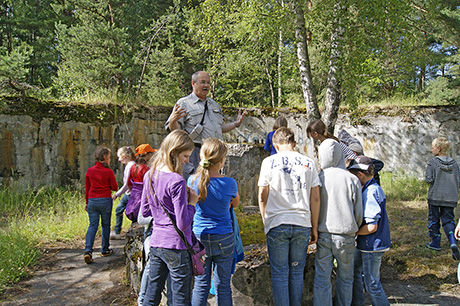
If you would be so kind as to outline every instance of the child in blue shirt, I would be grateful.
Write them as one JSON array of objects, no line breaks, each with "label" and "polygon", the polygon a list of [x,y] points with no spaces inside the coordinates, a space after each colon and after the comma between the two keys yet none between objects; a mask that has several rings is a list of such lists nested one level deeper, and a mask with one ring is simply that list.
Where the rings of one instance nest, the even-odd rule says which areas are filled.
[{"label": "child in blue shirt", "polygon": [[355,271],[354,276],[352,305],[364,305],[363,279],[367,291],[370,295],[372,305],[384,306],[389,304],[387,298],[380,281],[380,273],[381,259],[385,251],[389,250],[391,246],[389,223],[386,211],[386,198],[383,191],[374,178],[374,168],[372,160],[368,157],[364,156],[358,156],[348,168],[350,172],[356,175],[362,184],[364,216],[363,224],[359,229],[357,233],[357,244],[355,256]]},{"label": "child in blue shirt", "polygon": [[192,298],[192,306],[206,306],[211,284],[211,277],[213,277],[216,291],[216,300],[218,305],[232,305],[231,278],[235,248],[233,222],[231,217],[230,206],[236,208],[239,204],[239,198],[237,182],[233,178],[222,176],[221,171],[226,161],[227,147],[224,142],[216,138],[209,138],[203,141],[200,152],[200,162],[196,174],[188,178],[188,186],[199,194],[199,201],[196,206],[196,211],[193,222],[193,231],[196,236],[206,247],[205,271],[203,275],[195,276]]},{"label": "child in blue shirt", "polygon": [[287,127],[288,124],[286,118],[282,116],[279,116],[275,121],[272,131],[268,133],[264,147],[264,150],[270,153],[270,155],[273,155],[277,153],[272,141],[273,135],[278,128],[283,127]]}]

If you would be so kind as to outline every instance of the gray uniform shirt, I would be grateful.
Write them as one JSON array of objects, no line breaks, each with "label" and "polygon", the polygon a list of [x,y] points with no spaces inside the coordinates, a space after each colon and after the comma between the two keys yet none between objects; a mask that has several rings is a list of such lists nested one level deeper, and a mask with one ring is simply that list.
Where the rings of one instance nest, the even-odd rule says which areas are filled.
[{"label": "gray uniform shirt", "polygon": [[[178,120],[178,123],[181,129],[191,133],[192,131],[202,120],[206,101],[208,105],[208,109],[206,112],[201,133],[193,141],[200,144],[206,138],[214,137],[223,140],[222,133],[223,116],[221,108],[217,102],[209,98],[204,101],[199,98],[192,92],[191,94],[178,100],[176,104],[185,109],[186,111],[186,116]],[[170,120],[171,114],[165,125],[167,130]]]}]

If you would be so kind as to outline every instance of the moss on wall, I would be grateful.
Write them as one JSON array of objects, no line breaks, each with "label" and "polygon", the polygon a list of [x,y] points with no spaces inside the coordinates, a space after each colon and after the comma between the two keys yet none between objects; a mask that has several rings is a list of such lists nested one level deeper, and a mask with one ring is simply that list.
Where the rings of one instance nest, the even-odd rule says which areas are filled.
[{"label": "moss on wall", "polygon": [[171,108],[162,106],[154,107],[137,106],[133,108],[126,106],[122,106],[110,104],[97,104],[69,103],[54,101],[46,101],[28,97],[23,100],[21,97],[8,96],[0,97],[0,113],[10,115],[28,115],[32,117],[35,122],[39,122],[45,118],[50,119],[55,122],[62,122],[71,121],[94,124],[98,126],[106,126],[131,121],[133,113],[145,113],[154,116],[159,113],[170,112]]}]

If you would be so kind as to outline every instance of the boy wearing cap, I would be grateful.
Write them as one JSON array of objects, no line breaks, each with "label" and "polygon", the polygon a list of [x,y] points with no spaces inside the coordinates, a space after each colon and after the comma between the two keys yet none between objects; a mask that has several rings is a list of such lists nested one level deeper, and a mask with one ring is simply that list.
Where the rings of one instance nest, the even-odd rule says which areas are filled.
[{"label": "boy wearing cap", "polygon": [[430,184],[427,198],[429,208],[428,225],[429,232],[432,242],[426,243],[426,247],[437,251],[441,250],[440,220],[441,220],[444,231],[448,239],[453,259],[460,260],[460,254],[454,234],[456,226],[454,220],[454,209],[457,205],[458,199],[460,181],[459,166],[453,158],[446,156],[449,149],[449,141],[444,137],[433,139],[431,151],[435,157],[429,161],[426,170],[425,181]]},{"label": "boy wearing cap", "polygon": [[364,305],[363,279],[367,291],[370,295],[372,305],[377,305],[382,306],[389,305],[387,298],[380,281],[380,275],[381,257],[391,246],[389,223],[386,211],[386,198],[382,189],[377,183],[374,178],[374,168],[372,160],[368,157],[364,156],[358,156],[348,168],[350,172],[356,175],[359,179],[362,185],[364,216],[363,224],[357,232],[357,249],[355,255],[355,261],[352,305]]},{"label": "boy wearing cap", "polygon": [[275,306],[300,305],[302,298],[303,284],[308,244],[311,236],[311,243],[317,242],[318,219],[320,202],[319,189],[319,179],[314,161],[294,150],[296,143],[294,139],[294,134],[289,128],[281,127],[273,135],[273,145],[278,153],[265,158],[262,163],[258,184],[259,188],[258,198],[260,211],[264,224],[264,230],[267,237],[267,246],[271,269],[273,298]]}]

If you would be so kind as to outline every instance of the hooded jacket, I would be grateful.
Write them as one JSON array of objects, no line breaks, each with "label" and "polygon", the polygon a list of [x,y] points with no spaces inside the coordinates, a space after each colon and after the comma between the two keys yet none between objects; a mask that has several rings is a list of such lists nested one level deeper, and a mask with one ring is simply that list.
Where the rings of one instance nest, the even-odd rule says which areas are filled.
[{"label": "hooded jacket", "polygon": [[426,169],[425,181],[430,184],[428,194],[428,204],[436,206],[456,207],[458,202],[458,198],[460,182],[460,175],[459,166],[453,158],[445,156],[437,156],[430,160]]},{"label": "hooded jacket", "polygon": [[381,252],[386,250],[391,247],[390,231],[388,217],[386,211],[386,197],[381,187],[376,182],[374,177],[363,186],[364,221],[365,224],[377,224],[377,231],[367,235],[361,235],[357,236],[357,249],[367,252]]},{"label": "hooded jacket", "polygon": [[327,139],[321,143],[318,153],[322,170],[319,175],[321,186],[320,190],[321,194],[321,202],[318,229],[319,232],[323,232],[335,234],[342,234],[353,235],[358,231],[363,219],[363,214],[362,191],[361,184],[358,178],[346,170],[342,151],[338,142],[332,139]]}]

